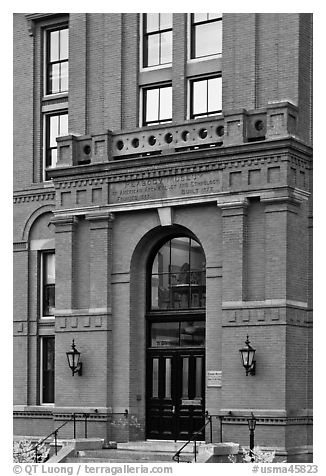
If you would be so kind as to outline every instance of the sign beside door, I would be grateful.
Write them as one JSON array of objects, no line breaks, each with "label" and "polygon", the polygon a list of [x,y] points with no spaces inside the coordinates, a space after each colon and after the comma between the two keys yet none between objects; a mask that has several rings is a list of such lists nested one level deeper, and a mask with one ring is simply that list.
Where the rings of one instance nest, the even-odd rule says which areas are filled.
[{"label": "sign beside door", "polygon": [[209,370],[208,372],[207,370],[207,387],[221,387],[222,385],[222,371],[213,370]]}]

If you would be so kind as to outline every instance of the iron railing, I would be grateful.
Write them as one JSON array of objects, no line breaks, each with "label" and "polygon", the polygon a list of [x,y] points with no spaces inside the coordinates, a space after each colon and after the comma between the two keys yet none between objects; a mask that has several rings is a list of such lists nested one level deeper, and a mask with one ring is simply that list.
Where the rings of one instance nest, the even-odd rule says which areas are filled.
[{"label": "iron railing", "polygon": [[[87,428],[89,413],[73,413],[70,419],[67,420],[61,425],[41,440],[40,440],[30,449],[25,454],[29,454],[34,452],[34,462],[37,463],[40,455],[39,452],[39,447],[53,435],[54,439],[53,438],[54,444],[54,454],[57,455],[58,451],[58,432],[66,425],[70,422],[73,422],[73,439],[76,439],[76,427],[77,427],[76,423],[79,417],[84,420],[84,437],[88,439],[88,426]],[[23,452],[17,452],[13,455],[21,455]]]},{"label": "iron railing", "polygon": [[209,424],[210,426],[210,441],[212,444],[212,416],[207,413],[209,412],[205,412],[205,422],[203,426],[197,431],[193,433],[190,439],[185,443],[183,445],[172,457],[173,461],[177,462],[178,464],[180,461],[180,455],[183,450],[192,442],[194,443],[194,457],[195,463],[197,460],[197,441],[199,437]]}]

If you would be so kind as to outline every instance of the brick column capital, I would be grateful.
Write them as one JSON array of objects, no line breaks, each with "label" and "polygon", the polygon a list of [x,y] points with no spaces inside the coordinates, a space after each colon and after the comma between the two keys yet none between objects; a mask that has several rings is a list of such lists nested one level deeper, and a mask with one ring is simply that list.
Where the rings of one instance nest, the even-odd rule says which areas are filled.
[{"label": "brick column capital", "polygon": [[72,232],[74,228],[78,221],[78,218],[74,215],[67,215],[63,216],[56,216],[52,219],[50,223],[55,225],[55,232],[57,233]]},{"label": "brick column capital", "polygon": [[90,229],[112,228],[112,224],[114,220],[115,216],[112,212],[105,211],[101,210],[103,211],[90,212],[85,215],[85,219],[89,221],[90,223]]},{"label": "brick column capital", "polygon": [[276,203],[283,204],[291,204],[299,206],[303,202],[309,198],[310,193],[302,190],[285,187],[287,188],[283,188],[275,190],[270,190],[262,193],[260,197],[260,201],[265,204],[278,204]]},{"label": "brick column capital", "polygon": [[227,216],[242,215],[246,213],[248,205],[248,201],[246,197],[241,196],[237,197],[223,197],[217,200],[217,207],[221,208],[223,217]]}]

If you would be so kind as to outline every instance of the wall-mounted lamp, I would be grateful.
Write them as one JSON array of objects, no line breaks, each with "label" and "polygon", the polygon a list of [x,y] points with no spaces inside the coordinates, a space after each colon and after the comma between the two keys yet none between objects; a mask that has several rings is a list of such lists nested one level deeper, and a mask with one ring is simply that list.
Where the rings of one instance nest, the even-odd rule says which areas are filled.
[{"label": "wall-mounted lamp", "polygon": [[245,342],[245,346],[239,350],[242,359],[242,363],[246,371],[246,375],[255,375],[256,362],[255,362],[254,358],[255,354],[255,350],[250,344],[249,338],[247,334],[247,338]]},{"label": "wall-mounted lamp", "polygon": [[67,352],[66,352],[68,363],[69,366],[72,371],[72,372],[73,377],[76,372],[80,377],[82,374],[82,364],[80,361],[80,352],[77,350],[73,339],[71,347],[73,349]]}]

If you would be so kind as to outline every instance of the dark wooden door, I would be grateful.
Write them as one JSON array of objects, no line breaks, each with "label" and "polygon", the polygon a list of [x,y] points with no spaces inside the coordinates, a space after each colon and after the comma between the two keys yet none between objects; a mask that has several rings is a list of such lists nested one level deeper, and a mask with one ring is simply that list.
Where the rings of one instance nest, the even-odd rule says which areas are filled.
[{"label": "dark wooden door", "polygon": [[[204,349],[196,350],[148,350],[147,359],[147,387],[146,438],[151,439],[184,440],[188,440],[195,431],[199,431],[204,423],[205,401],[205,372]],[[203,432],[200,439],[204,439]]]}]

